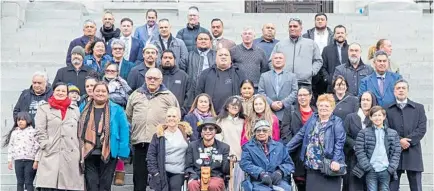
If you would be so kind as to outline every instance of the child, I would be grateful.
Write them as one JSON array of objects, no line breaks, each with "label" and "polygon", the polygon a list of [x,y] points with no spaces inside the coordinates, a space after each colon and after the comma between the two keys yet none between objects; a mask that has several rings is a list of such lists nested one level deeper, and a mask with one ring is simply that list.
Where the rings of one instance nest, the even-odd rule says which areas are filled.
[{"label": "child", "polygon": [[68,96],[71,100],[72,101],[77,104],[80,100],[80,90],[74,85],[69,85],[68,88],[69,93]]},{"label": "child", "polygon": [[11,170],[13,169],[13,161],[15,164],[15,170],[17,181],[17,191],[24,191],[24,184],[25,184],[27,191],[34,191],[33,183],[35,176],[38,163],[34,160],[39,147],[36,136],[36,131],[32,125],[32,120],[28,112],[18,112],[15,123],[13,127],[10,132],[6,135],[3,147],[8,146],[8,169]]},{"label": "child", "polygon": [[389,127],[385,126],[384,121],[386,118],[386,111],[380,106],[375,106],[370,109],[369,116],[374,126],[365,128],[359,132],[356,141],[355,150],[358,161],[358,164],[353,168],[353,173],[360,178],[365,174],[367,189],[369,191],[388,191],[389,189],[390,177],[397,178],[396,170],[399,163],[401,151],[400,140],[397,132]]}]

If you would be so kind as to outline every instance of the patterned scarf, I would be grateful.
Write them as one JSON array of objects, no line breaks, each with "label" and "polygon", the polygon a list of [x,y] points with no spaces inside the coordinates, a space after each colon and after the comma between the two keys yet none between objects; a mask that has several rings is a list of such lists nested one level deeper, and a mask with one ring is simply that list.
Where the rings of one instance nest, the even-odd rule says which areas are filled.
[{"label": "patterned scarf", "polygon": [[195,109],[194,109],[193,113],[196,117],[197,118],[199,123],[202,123],[203,121],[203,119],[210,117],[211,117],[211,112],[207,111],[209,112],[205,113],[200,112],[197,108]]},{"label": "patterned scarf", "polygon": [[109,102],[107,102],[104,108],[104,111],[100,120],[97,126],[98,128],[96,132],[95,126],[94,113],[95,109],[93,99],[86,104],[86,105],[82,112],[80,117],[78,135],[80,143],[81,157],[82,162],[94,149],[96,145],[97,131],[102,134],[100,138],[102,146],[101,153],[101,159],[104,163],[108,163],[110,156],[110,107],[108,106]]},{"label": "patterned scarf", "polygon": [[53,97],[55,96],[51,96],[48,100],[49,105],[53,108],[61,111],[61,116],[62,120],[64,119],[67,111],[67,109],[71,103],[71,100],[68,98],[67,98],[64,100],[58,100]]}]

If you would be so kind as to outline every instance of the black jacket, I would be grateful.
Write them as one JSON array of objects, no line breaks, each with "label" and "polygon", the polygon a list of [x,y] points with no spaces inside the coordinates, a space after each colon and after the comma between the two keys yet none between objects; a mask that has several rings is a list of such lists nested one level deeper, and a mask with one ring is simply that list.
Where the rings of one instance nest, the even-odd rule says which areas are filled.
[{"label": "black jacket", "polygon": [[[372,170],[374,170],[371,164],[370,165],[370,160],[374,151],[376,144],[375,127],[367,127],[359,132],[356,141],[355,150],[358,162],[358,164],[354,167],[354,171],[362,172],[360,170],[366,173]],[[396,172],[398,165],[401,152],[401,148],[398,134],[396,131],[385,126],[384,128],[385,132],[384,144],[386,149],[387,157],[389,161],[389,165],[387,169],[390,175],[392,175],[396,180],[397,176]]]},{"label": "black jacket", "polygon": [[360,60],[360,62],[357,68],[355,68],[348,62],[345,64],[340,65],[336,67],[334,71],[333,78],[334,79],[339,75],[343,76],[347,82],[349,86],[348,90],[346,90],[354,96],[358,96],[359,94],[360,81],[364,78],[372,74],[374,71],[372,67],[368,65],[364,64],[362,60]]},{"label": "black jacket", "polygon": [[36,95],[33,90],[31,85],[29,89],[27,89],[23,90],[17,102],[14,107],[13,114],[13,118],[15,122],[16,118],[16,117],[19,112],[23,112],[24,111],[29,112],[30,116],[31,116],[33,121],[37,111],[38,107],[41,103],[42,102],[47,102],[48,98],[52,96],[53,92],[51,87],[47,86],[45,91],[44,93],[40,95]]},{"label": "black jacket", "polygon": [[58,82],[63,82],[69,84],[69,83],[74,85],[78,87],[80,91],[80,95],[82,95],[86,94],[85,85],[85,79],[90,73],[95,72],[93,69],[87,66],[83,65],[81,67],[78,71],[71,64],[70,66],[64,67],[59,69],[53,82],[53,86],[54,85]]},{"label": "black jacket", "polygon": [[208,33],[210,32],[206,29],[200,26],[200,24],[196,25],[193,27],[191,28],[188,23],[186,27],[179,30],[176,36],[176,38],[183,40],[189,52],[196,48],[196,38],[198,34],[202,32]]},{"label": "black jacket", "polygon": [[[315,28],[316,27],[309,29],[306,33],[301,36],[304,38],[308,38],[312,40],[314,40],[314,36]],[[328,39],[328,45],[332,44],[334,41],[334,32],[328,27],[327,26],[328,36],[329,36]]]},{"label": "black jacket", "polygon": [[[214,142],[211,160],[211,164],[209,165],[211,168],[211,177],[217,177],[224,178],[224,176],[229,174],[229,170],[230,164],[228,159],[229,155],[230,148],[227,144],[217,140],[214,141]],[[202,164],[203,165],[204,159],[201,159],[200,154],[204,152],[203,140],[199,138],[199,140],[191,142],[188,147],[187,150],[185,162],[186,167],[185,172],[189,174],[190,178],[196,180],[200,179],[200,173]],[[199,161],[201,164],[198,164]]]},{"label": "black jacket", "polygon": [[323,75],[328,84],[328,91],[331,91],[332,87],[331,86],[335,69],[339,65],[348,63],[348,50],[349,44],[348,46],[347,41],[344,42],[342,47],[341,50],[341,54],[342,62],[339,61],[339,57],[338,46],[335,40],[334,40],[332,44],[330,44],[323,49],[322,55],[323,63],[321,72],[323,72]]},{"label": "black jacket", "polygon": [[191,89],[190,90],[191,85],[189,77],[185,72],[181,70],[175,65],[175,67],[171,69],[167,70],[160,68],[163,74],[163,83],[166,87],[168,89],[175,95],[179,103],[183,115],[182,116],[187,113],[187,107],[185,107],[185,101],[188,97],[188,93]]},{"label": "black jacket", "polygon": [[216,91],[222,91],[218,89],[219,74],[221,71],[214,65],[209,68],[203,71],[198,79],[194,97],[202,93],[206,93],[212,97],[214,106],[217,113],[223,105],[227,98],[231,96],[240,94],[240,87],[242,82],[245,78],[244,74],[237,66],[232,66],[228,69],[223,72],[229,72],[230,79],[228,79],[232,85],[232,90],[224,90],[230,92],[224,96],[215,96]]},{"label": "black jacket", "polygon": [[386,106],[387,118],[390,128],[396,130],[400,138],[407,138],[411,139],[409,148],[402,151],[401,158],[399,164],[398,170],[405,170],[416,171],[420,172],[424,171],[421,145],[420,141],[424,136],[426,132],[427,122],[427,118],[425,113],[424,106],[408,99],[407,104],[402,111],[396,103],[396,101],[387,107]]},{"label": "black jacket", "polygon": [[143,62],[139,64],[132,68],[128,76],[127,81],[128,84],[133,91],[134,91],[142,86],[145,82],[145,75],[147,71],[149,68],[144,65]]},{"label": "black jacket", "polygon": [[339,117],[344,121],[347,115],[351,113],[357,112],[359,108],[359,101],[357,97],[347,94],[339,101],[335,94],[334,96],[336,103],[336,105],[334,111],[333,110],[334,115],[338,116]]}]

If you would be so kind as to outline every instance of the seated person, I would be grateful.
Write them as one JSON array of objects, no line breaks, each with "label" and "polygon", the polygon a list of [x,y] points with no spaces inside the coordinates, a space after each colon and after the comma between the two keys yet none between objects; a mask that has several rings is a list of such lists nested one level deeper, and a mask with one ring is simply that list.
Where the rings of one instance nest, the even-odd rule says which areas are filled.
[{"label": "seated person", "polygon": [[185,163],[186,168],[185,171],[189,176],[188,185],[188,191],[201,191],[201,170],[210,167],[210,176],[206,177],[202,177],[202,184],[206,181],[209,191],[224,191],[225,189],[224,176],[229,174],[229,160],[228,160],[230,148],[227,144],[219,141],[215,139],[215,135],[221,133],[222,131],[221,127],[216,124],[215,118],[205,118],[200,126],[198,126],[198,130],[201,134],[201,138],[188,144]]},{"label": "seated person", "polygon": [[274,141],[271,137],[271,124],[265,120],[261,120],[256,123],[254,129],[253,128],[254,136],[242,148],[242,154],[240,164],[241,169],[250,176],[243,183],[243,187],[245,191],[259,190],[264,191],[276,191],[278,190],[291,191],[291,187],[288,183],[291,177],[291,174],[294,170],[294,165],[285,146],[280,142]]}]

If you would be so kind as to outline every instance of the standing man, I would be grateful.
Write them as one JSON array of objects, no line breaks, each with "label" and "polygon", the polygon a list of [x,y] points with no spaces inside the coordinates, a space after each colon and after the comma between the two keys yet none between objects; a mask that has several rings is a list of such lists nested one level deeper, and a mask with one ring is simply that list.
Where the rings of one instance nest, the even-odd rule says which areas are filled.
[{"label": "standing man", "polygon": [[286,59],[286,62],[284,70],[295,74],[297,78],[299,87],[304,86],[308,87],[310,90],[312,87],[312,77],[317,74],[320,70],[323,64],[319,49],[317,44],[312,40],[305,38],[301,37],[302,25],[302,21],[297,18],[291,18],[289,22],[289,39],[283,40],[276,44],[272,52],[272,54],[276,52],[283,52]]},{"label": "standing man", "polygon": [[259,83],[259,88],[258,92],[265,95],[268,103],[273,111],[281,122],[283,118],[284,109],[291,107],[296,98],[296,96],[298,89],[298,85],[296,77],[294,74],[284,70],[283,69],[285,65],[285,58],[283,53],[277,52],[272,55],[272,59],[273,69],[269,71],[262,74]]},{"label": "standing man", "polygon": [[154,36],[158,36],[159,32],[158,28],[159,30],[158,24],[156,24],[157,18],[157,11],[154,9],[148,9],[146,13],[146,24],[136,28],[134,35],[134,37],[140,40],[144,46],[146,46]]},{"label": "standing man", "polygon": [[[333,88],[331,83],[339,75],[344,77],[347,82],[348,86],[348,92],[355,96],[359,95],[359,89],[361,80],[367,76],[371,75],[374,71],[372,67],[363,63],[361,59],[361,51],[362,53],[361,46],[357,43],[353,43],[349,45],[348,52],[348,58],[347,62],[340,65],[335,68],[332,80],[328,81],[330,82],[329,87],[329,91],[331,92]],[[324,55],[325,50],[322,54]],[[361,94],[365,92],[360,92]]]},{"label": "standing man", "polygon": [[87,45],[89,41],[94,41],[100,39],[95,37],[96,29],[96,23],[92,20],[89,19],[85,21],[83,25],[83,36],[77,38],[71,41],[68,48],[66,59],[66,63],[67,65],[71,64],[71,52],[74,47],[79,46],[83,48]]},{"label": "standing man", "polygon": [[121,30],[120,29],[115,27],[114,25],[115,19],[112,12],[108,11],[106,11],[102,19],[103,25],[96,33],[96,37],[103,40],[106,44],[106,48],[108,46],[108,42],[113,38],[119,38]]},{"label": "standing man", "polygon": [[275,39],[275,32],[276,34],[275,25],[272,23],[267,23],[263,25],[262,31],[262,35],[261,37],[254,40],[253,43],[263,50],[265,52],[267,60],[270,59],[271,53],[274,47],[279,41],[280,40]]},{"label": "standing man", "polygon": [[[325,86],[326,89],[320,89],[319,94],[325,93],[326,91],[331,92],[333,87],[331,87],[333,75],[336,67],[340,65],[348,63],[348,49],[346,28],[343,25],[339,25],[334,28],[334,43],[328,45],[323,49],[322,53],[323,65],[321,70],[323,74],[325,83],[319,83],[318,85],[321,87]],[[360,51],[359,56],[360,58]]]},{"label": "standing man", "polygon": [[128,76],[127,81],[128,84],[133,91],[139,88],[144,84],[145,80],[145,75],[148,70],[148,69],[157,67],[157,62],[156,64],[158,53],[158,48],[151,44],[148,44],[143,50],[143,56],[144,60],[143,62],[138,64],[134,67],[131,70]]},{"label": "standing man", "polygon": [[222,20],[218,18],[216,18],[211,21],[211,26],[213,38],[212,43],[212,48],[213,50],[217,50],[221,48],[225,48],[229,50],[236,45],[234,41],[227,39],[222,36],[223,35],[224,25]]},{"label": "standing man", "polygon": [[374,56],[375,72],[361,80],[359,89],[358,96],[361,96],[363,92],[368,91],[372,91],[376,97],[378,105],[385,107],[394,102],[396,98],[395,98],[393,90],[394,85],[396,81],[402,78],[399,74],[388,71],[389,65],[389,61],[387,53],[383,51],[377,51]]},{"label": "standing man", "polygon": [[394,86],[394,94],[396,98],[393,103],[386,108],[388,122],[391,128],[396,130],[400,138],[400,142],[402,151],[398,168],[398,179],[391,182],[390,191],[399,191],[401,174],[406,172],[411,191],[422,191],[422,186],[421,177],[424,170],[423,163],[423,158],[421,146],[421,140],[424,136],[426,132],[427,122],[424,106],[411,100],[408,98],[409,86],[408,82],[401,79],[396,82]]},{"label": "standing man", "polygon": [[188,10],[188,16],[187,14],[188,22],[186,28],[179,30],[176,36],[176,38],[183,40],[189,53],[192,50],[196,47],[195,40],[197,35],[202,32],[206,32],[208,33],[210,32],[206,29],[200,26],[199,19],[199,11],[198,7],[194,6],[190,6]]},{"label": "standing man", "polygon": [[308,38],[312,40],[318,45],[320,52],[321,55],[323,50],[327,45],[333,44],[332,43],[334,42],[332,30],[327,26],[328,19],[326,14],[322,13],[319,13],[315,15],[315,27],[311,29],[308,30],[303,36],[304,38]]},{"label": "standing man", "polygon": [[126,109],[126,113],[128,120],[132,125],[131,134],[131,143],[133,146],[134,151],[133,160],[133,173],[134,191],[146,191],[148,177],[147,162],[146,158],[149,145],[152,139],[152,136],[156,133],[158,124],[164,124],[166,116],[161,114],[166,113],[168,108],[173,107],[179,107],[176,97],[162,84],[163,78],[161,71],[155,67],[146,71],[146,83],[141,87],[133,92],[129,97]]},{"label": "standing man", "polygon": [[[142,42],[138,39],[132,36],[133,25],[133,21],[129,18],[123,18],[120,23],[121,23],[121,36],[119,39],[123,41],[125,45],[124,54],[124,59],[134,63],[138,60],[143,61],[143,57],[141,51],[142,50],[144,46]],[[106,52],[112,56],[111,43],[110,41]]]},{"label": "standing man", "polygon": [[230,50],[233,65],[238,67],[246,76],[246,78],[252,80],[254,84],[255,91],[256,93],[258,89],[258,85],[261,74],[268,71],[269,69],[265,53],[262,49],[252,43],[255,36],[254,30],[250,27],[245,27],[241,35],[243,42]]}]

